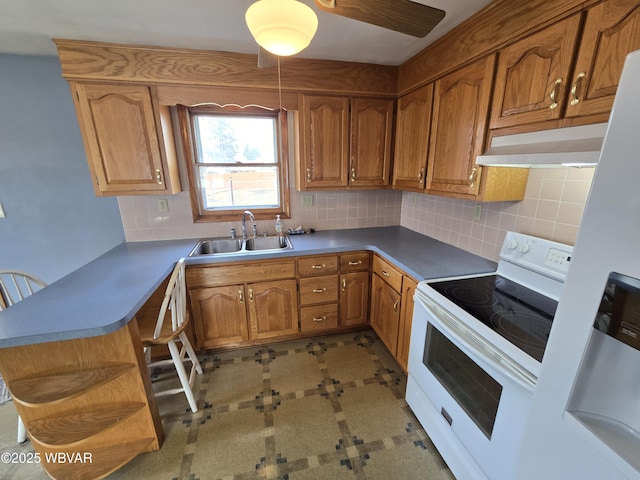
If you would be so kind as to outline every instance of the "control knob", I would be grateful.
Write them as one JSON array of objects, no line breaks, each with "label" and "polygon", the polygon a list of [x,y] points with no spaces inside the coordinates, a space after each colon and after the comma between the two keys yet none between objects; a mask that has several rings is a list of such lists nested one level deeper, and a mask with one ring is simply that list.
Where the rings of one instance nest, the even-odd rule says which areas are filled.
[{"label": "control knob", "polygon": [[520,253],[526,254],[525,253],[529,252],[530,248],[531,247],[527,244],[523,244],[519,249]]},{"label": "control knob", "polygon": [[517,240],[513,239],[509,242],[508,247],[508,249],[513,250],[517,248],[518,247],[518,243]]}]

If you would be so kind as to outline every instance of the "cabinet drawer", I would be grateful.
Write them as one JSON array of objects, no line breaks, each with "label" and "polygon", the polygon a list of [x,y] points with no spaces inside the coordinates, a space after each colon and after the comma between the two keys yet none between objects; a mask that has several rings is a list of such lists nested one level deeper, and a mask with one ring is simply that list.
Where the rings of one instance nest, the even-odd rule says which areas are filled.
[{"label": "cabinet drawer", "polygon": [[403,273],[394,267],[388,262],[376,255],[373,260],[373,272],[375,273],[395,290],[400,293],[402,287]]},{"label": "cabinet drawer", "polygon": [[205,286],[227,285],[229,284],[244,283],[248,281],[258,281],[291,278],[295,278],[295,265],[294,260],[283,262],[271,262],[241,263],[230,265],[219,265],[197,266],[187,267],[186,272],[186,281],[189,288]]},{"label": "cabinet drawer", "polygon": [[338,259],[337,255],[332,255],[328,256],[315,256],[303,257],[298,259],[298,270],[300,276],[310,276],[325,275],[335,273],[338,271]]},{"label": "cabinet drawer", "polygon": [[352,253],[340,254],[340,269],[342,273],[346,273],[356,271],[365,271],[369,269],[370,263],[370,254],[367,252],[350,252]]},{"label": "cabinet drawer", "polygon": [[310,278],[302,278],[299,280],[300,290],[300,305],[307,305],[332,302],[337,302],[338,298],[338,275],[330,275],[328,276]]},{"label": "cabinet drawer", "polygon": [[320,330],[334,329],[338,327],[338,306],[335,304],[319,305],[320,306],[305,307],[300,309],[300,327],[302,332],[306,332]]}]

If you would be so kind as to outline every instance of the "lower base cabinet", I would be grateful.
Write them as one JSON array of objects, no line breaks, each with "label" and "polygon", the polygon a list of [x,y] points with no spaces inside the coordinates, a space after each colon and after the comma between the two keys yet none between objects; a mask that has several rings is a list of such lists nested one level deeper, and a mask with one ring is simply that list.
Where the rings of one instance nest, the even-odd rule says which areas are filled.
[{"label": "lower base cabinet", "polygon": [[371,299],[371,311],[370,322],[371,326],[392,354],[395,356],[397,348],[399,324],[401,295],[397,292],[378,275],[374,273],[372,278]]},{"label": "lower base cabinet", "polygon": [[290,335],[296,335],[298,331],[298,315],[297,284],[295,279],[251,283],[246,286],[248,300],[249,316],[251,328],[251,339],[260,340],[280,337]]},{"label": "lower base cabinet", "polygon": [[399,327],[398,341],[396,358],[406,373],[408,369],[408,362],[413,310],[414,310],[414,299],[413,297],[417,287],[417,282],[405,274],[403,281]]}]

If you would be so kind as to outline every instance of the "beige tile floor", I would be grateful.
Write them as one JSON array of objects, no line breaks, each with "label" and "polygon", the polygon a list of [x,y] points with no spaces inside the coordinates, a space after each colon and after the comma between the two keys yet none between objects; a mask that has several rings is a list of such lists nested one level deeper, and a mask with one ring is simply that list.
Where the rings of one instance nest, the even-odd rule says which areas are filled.
[{"label": "beige tile floor", "polygon": [[[107,478],[111,479],[224,480],[265,479],[296,480],[301,479],[368,479],[372,480],[405,479],[450,480],[454,478],[404,401],[406,377],[373,331],[361,332],[293,341],[226,352],[201,355],[204,374],[198,377],[195,387],[200,411],[192,414],[183,395],[162,398],[158,401],[166,437],[161,451],[141,455]],[[16,413],[11,401],[0,405],[0,452],[23,453],[33,452],[30,442],[20,445],[15,444]],[[0,479],[8,480],[49,478],[37,464],[0,464]]]}]

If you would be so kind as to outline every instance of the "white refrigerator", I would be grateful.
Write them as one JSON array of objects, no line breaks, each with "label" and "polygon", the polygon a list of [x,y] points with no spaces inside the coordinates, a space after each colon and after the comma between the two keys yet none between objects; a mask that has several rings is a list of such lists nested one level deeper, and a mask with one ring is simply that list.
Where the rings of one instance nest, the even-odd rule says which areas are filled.
[{"label": "white refrigerator", "polygon": [[[560,300],[547,346],[523,443],[518,456],[516,478],[520,480],[605,480],[640,479],[640,333],[637,329],[640,325],[640,50],[627,57],[617,92],[606,135],[578,234],[563,294]],[[606,326],[617,322],[617,332],[603,333],[593,325]]]}]

